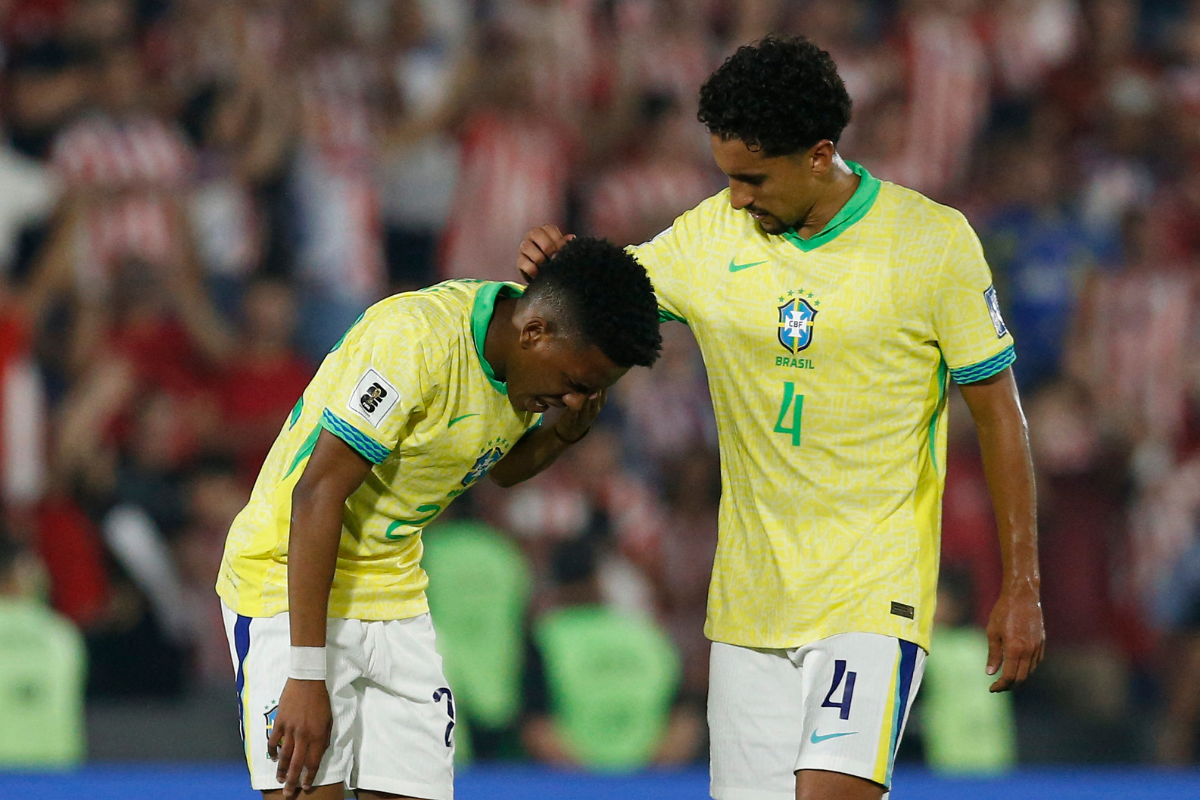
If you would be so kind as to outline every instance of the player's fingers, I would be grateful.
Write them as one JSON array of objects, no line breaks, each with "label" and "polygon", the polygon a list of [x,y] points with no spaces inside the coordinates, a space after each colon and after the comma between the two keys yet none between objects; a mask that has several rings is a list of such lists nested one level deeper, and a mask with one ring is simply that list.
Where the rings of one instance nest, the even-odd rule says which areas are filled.
[{"label": "player's fingers", "polygon": [[565,243],[565,239],[555,226],[543,226],[530,230],[522,244],[521,252],[535,259],[540,255],[542,259],[554,255]]},{"label": "player's fingers", "polygon": [[569,241],[575,238],[574,234],[563,234],[561,230],[555,224],[546,224],[539,228],[556,248],[560,248]]},{"label": "player's fingers", "polygon": [[285,782],[292,757],[292,753],[295,743],[294,737],[289,736],[281,738],[277,752],[277,769],[276,780],[281,783]]},{"label": "player's fingers", "polygon": [[1041,662],[1044,654],[1044,642],[1040,642],[1036,647],[1030,665],[1029,672],[1031,673],[1037,669]]},{"label": "player's fingers", "polygon": [[1027,680],[1032,668],[1033,653],[1027,655],[1019,660],[1013,687],[1015,688],[1020,686]]},{"label": "player's fingers", "polygon": [[294,749],[284,781],[284,797],[291,796],[297,792],[308,749],[303,741],[297,741]]},{"label": "player's fingers", "polygon": [[989,689],[993,692],[1002,692],[1011,687],[1017,668],[1017,657],[1006,641],[1001,644],[1002,652],[999,676]]},{"label": "player's fingers", "polygon": [[304,764],[304,770],[301,785],[305,791],[311,790],[325,750],[327,746],[327,742],[319,741],[310,745],[308,749]]},{"label": "player's fingers", "polygon": [[993,685],[993,691],[1001,692],[1007,691],[1020,685],[1028,675],[1029,667],[1032,657],[1032,648],[1022,644],[1007,643],[1005,648],[1003,668],[1001,676]]},{"label": "player's fingers", "polygon": [[1002,646],[1000,636],[989,631],[988,634],[988,655],[986,669],[986,675],[994,675],[999,671],[1002,660]]},{"label": "player's fingers", "polygon": [[284,727],[278,723],[273,726],[271,734],[268,738],[267,747],[268,756],[273,760],[278,760],[280,743],[283,737]]},{"label": "player's fingers", "polygon": [[538,241],[531,238],[527,238],[521,242],[519,249],[519,261],[528,262],[536,265],[545,261],[548,256],[547,250],[552,249],[546,240]]}]

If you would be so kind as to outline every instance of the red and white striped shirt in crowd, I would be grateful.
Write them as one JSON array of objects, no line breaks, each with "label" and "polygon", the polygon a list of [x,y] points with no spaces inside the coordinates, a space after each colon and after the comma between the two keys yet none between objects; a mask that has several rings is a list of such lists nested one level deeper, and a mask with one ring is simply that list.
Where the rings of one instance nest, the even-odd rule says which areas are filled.
[{"label": "red and white striped shirt in crowd", "polygon": [[963,177],[974,141],[986,119],[989,90],[989,68],[983,44],[969,20],[945,14],[930,14],[910,20],[905,33],[905,49],[908,65],[905,147],[896,160],[876,167],[878,176],[937,198],[950,189]]},{"label": "red and white striped shirt in crowd", "polygon": [[1000,82],[1005,90],[1024,96],[1038,89],[1049,72],[1067,62],[1076,49],[1082,20],[1076,0],[1003,0],[991,9],[989,19],[991,51]]},{"label": "red and white striped shirt in crowd", "polygon": [[640,49],[638,53],[637,80],[643,91],[669,95],[686,104],[689,109],[693,107],[700,88],[720,62],[710,49],[707,41],[699,36],[675,35],[668,30],[655,37],[653,46]]},{"label": "red and white striped shirt in crowd", "polygon": [[1184,269],[1146,269],[1131,270],[1121,275],[1095,276],[1082,294],[1079,313],[1077,369],[1089,380],[1098,406],[1112,417],[1128,424],[1136,433],[1174,448],[1184,430],[1189,361],[1194,350],[1197,316],[1196,279]]},{"label": "red and white striped shirt in crowd", "polygon": [[377,128],[369,98],[378,89],[382,76],[374,63],[362,54],[347,49],[322,53],[315,56],[302,76],[300,93],[304,136],[310,145],[317,147],[326,158],[353,161],[370,157],[375,151]]},{"label": "red and white striped shirt in crowd", "polygon": [[0,504],[12,507],[36,502],[41,496],[45,471],[45,401],[43,384],[32,355],[30,331],[19,314],[9,312],[0,304]]},{"label": "red and white striped shirt in crowd", "polygon": [[531,64],[533,89],[531,94],[536,100],[540,110],[564,121],[578,124],[592,102],[597,78],[598,59],[595,47],[596,36],[593,23],[596,0],[555,0],[535,2],[528,0],[506,0],[498,7],[497,14],[504,29],[526,44],[534,57]]},{"label": "red and white striped shirt in crowd", "polygon": [[101,114],[85,118],[65,130],[53,144],[52,163],[67,187],[95,189],[99,199],[86,222],[86,257],[78,261],[80,283],[105,288],[111,272],[123,258],[138,257],[157,264],[171,258],[176,242],[168,195],[185,190],[193,169],[194,156],[188,143],[177,129],[146,113],[120,121]]},{"label": "red and white striped shirt in crowd", "polygon": [[470,277],[491,280],[510,280],[514,277],[515,261],[520,242],[529,228],[548,223],[563,224],[566,213],[567,186],[572,146],[569,137],[557,127],[528,118],[481,112],[468,121],[463,144],[462,170],[455,202],[444,234],[440,272],[443,278]]},{"label": "red and white striped shirt in crowd", "polygon": [[670,225],[677,216],[700,202],[722,187],[715,180],[711,171],[698,165],[682,163],[648,162],[621,167],[601,177],[595,184],[590,196],[586,224],[589,234],[608,238],[621,245],[639,243],[647,240]]},{"label": "red and white striped shirt in crowd", "polygon": [[350,51],[333,51],[315,55],[301,79],[302,132],[304,143],[297,165],[297,182],[306,232],[300,255],[301,269],[319,285],[336,289],[345,297],[369,303],[381,297],[386,283],[383,250],[380,202],[373,173],[379,125],[370,98],[378,92],[382,75],[376,64],[361,54]]}]

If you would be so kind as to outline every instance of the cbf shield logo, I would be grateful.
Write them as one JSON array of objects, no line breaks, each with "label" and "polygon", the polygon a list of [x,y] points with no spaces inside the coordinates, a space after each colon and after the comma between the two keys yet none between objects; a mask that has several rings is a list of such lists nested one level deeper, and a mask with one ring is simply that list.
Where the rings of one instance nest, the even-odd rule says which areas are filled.
[{"label": "cbf shield logo", "polygon": [[790,353],[795,354],[809,346],[812,338],[812,328],[817,310],[805,299],[798,297],[779,306],[778,341]]},{"label": "cbf shield logo", "polygon": [[463,487],[469,487],[485,475],[503,457],[504,453],[499,447],[495,447],[480,455],[471,469],[462,480]]},{"label": "cbf shield logo", "polygon": [[264,711],[265,723],[265,727],[267,739],[269,740],[272,734],[278,711],[278,704],[275,705],[265,712]]}]

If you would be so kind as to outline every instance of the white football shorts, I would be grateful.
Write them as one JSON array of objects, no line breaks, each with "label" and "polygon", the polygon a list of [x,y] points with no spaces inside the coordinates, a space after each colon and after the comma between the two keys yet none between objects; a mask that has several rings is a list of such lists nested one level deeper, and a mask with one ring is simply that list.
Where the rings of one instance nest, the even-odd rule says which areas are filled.
[{"label": "white football shorts", "polygon": [[897,746],[924,671],[926,653],[913,643],[878,634],[850,633],[832,636],[799,648],[783,650],[755,649],[714,642],[711,649],[708,713],[711,742],[711,796],[717,800],[795,800],[795,771],[811,769],[836,772],[864,778],[889,789]]},{"label": "white football shorts", "polygon": [[[351,789],[362,789],[432,800],[453,800],[454,701],[445,679],[430,617],[426,615],[388,622],[329,618],[327,630],[327,683],[332,713],[331,744],[323,757],[313,786],[341,783]],[[262,619],[240,616],[222,603],[225,626],[235,670],[241,729],[253,789],[272,790],[283,787],[276,779],[277,764],[268,757],[267,744],[289,668],[290,631],[288,613]]]}]

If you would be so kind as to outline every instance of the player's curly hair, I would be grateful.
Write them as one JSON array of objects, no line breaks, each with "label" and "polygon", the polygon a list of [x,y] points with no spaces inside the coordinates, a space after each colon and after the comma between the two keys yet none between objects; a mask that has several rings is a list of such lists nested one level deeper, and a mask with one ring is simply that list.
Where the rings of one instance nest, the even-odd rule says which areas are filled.
[{"label": "player's curly hair", "polygon": [[752,45],[742,46],[713,73],[701,88],[698,117],[711,133],[726,139],[736,139],[770,157],[792,154],[806,149],[827,138],[836,144],[851,117],[852,101],[829,53],[802,37],[777,37],[771,36]]},{"label": "player's curly hair", "polygon": [[563,323],[585,342],[594,344],[615,364],[621,367],[650,366],[657,360],[661,347],[657,302],[652,285],[644,269],[632,255],[604,239],[581,237],[569,242],[541,267],[525,292],[527,299],[546,301],[562,310],[567,318]]}]

